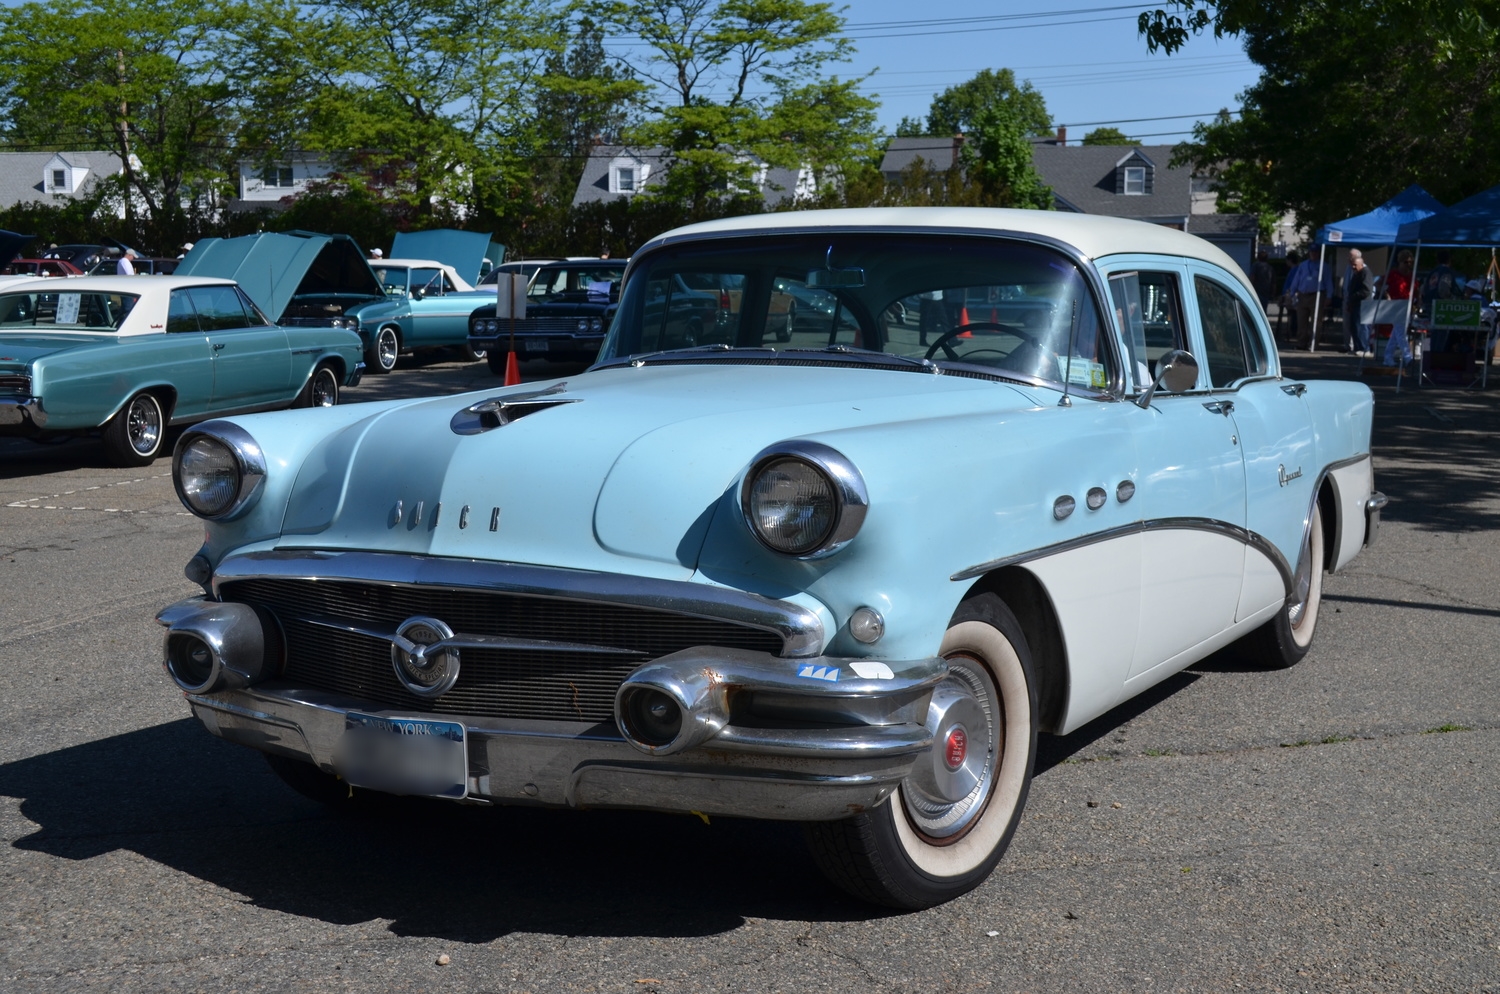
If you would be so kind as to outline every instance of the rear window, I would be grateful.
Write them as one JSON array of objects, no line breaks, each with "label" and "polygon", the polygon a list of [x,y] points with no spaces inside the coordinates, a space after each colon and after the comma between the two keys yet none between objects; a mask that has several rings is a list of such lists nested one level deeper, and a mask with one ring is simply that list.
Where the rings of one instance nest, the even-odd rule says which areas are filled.
[{"label": "rear window", "polygon": [[113,331],[119,328],[139,299],[139,295],[118,293],[88,292],[32,292],[0,293],[0,330],[25,329],[99,331]]}]

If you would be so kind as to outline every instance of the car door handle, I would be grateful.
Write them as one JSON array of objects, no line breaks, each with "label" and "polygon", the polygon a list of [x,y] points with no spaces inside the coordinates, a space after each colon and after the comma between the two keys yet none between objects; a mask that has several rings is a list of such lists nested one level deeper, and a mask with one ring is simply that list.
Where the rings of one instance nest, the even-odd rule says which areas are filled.
[{"label": "car door handle", "polygon": [[1203,404],[1204,408],[1213,413],[1228,416],[1232,413],[1234,406],[1233,401],[1219,401],[1207,402]]},{"label": "car door handle", "polygon": [[1281,386],[1282,391],[1291,396],[1295,397],[1304,395],[1307,388],[1305,383],[1295,383]]},{"label": "car door handle", "polygon": [[225,343],[213,343],[212,348],[215,353],[221,350],[225,347]]}]

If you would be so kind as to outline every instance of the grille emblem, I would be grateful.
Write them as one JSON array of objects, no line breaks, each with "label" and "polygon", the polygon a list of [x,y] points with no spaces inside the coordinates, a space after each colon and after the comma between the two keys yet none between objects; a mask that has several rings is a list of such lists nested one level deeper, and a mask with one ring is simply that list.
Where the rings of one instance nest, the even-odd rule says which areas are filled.
[{"label": "grille emblem", "polygon": [[404,620],[391,639],[391,656],[395,673],[407,690],[422,698],[436,699],[453,687],[459,675],[460,655],[459,648],[446,644],[455,634],[449,626],[437,619],[418,616]]}]

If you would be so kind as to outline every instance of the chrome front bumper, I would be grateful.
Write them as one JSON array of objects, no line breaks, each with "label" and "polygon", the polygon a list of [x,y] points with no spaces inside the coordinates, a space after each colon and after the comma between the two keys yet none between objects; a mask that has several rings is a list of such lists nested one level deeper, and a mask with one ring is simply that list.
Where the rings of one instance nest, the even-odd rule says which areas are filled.
[{"label": "chrome front bumper", "polygon": [[[921,723],[863,727],[809,739],[781,729],[772,743],[743,734],[727,736],[716,748],[702,747],[667,757],[644,756],[606,725],[459,717],[467,727],[469,799],[483,802],[581,808],[628,808],[787,820],[837,820],[885,801],[932,741]],[[414,713],[356,707],[320,692],[267,683],[243,690],[186,696],[196,717],[216,736],[269,753],[310,761],[328,773],[337,773],[334,760],[349,709],[386,716],[419,717]],[[447,714],[421,716],[455,721]],[[919,706],[925,713],[928,695],[922,695]]]}]

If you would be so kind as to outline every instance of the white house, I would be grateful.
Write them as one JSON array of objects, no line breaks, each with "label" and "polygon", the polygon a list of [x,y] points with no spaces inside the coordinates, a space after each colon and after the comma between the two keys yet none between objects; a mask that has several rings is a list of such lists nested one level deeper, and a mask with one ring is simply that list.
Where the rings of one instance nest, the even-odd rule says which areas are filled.
[{"label": "white house", "polygon": [[28,202],[50,203],[59,198],[76,199],[88,194],[98,180],[122,172],[122,162],[116,154],[102,151],[80,152],[0,152],[0,209]]}]

